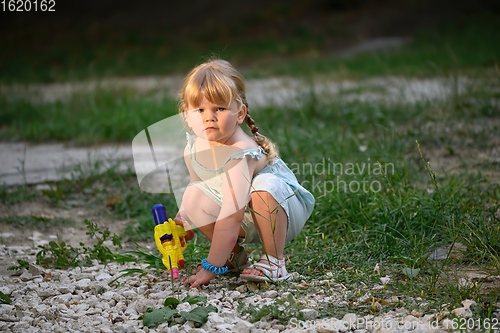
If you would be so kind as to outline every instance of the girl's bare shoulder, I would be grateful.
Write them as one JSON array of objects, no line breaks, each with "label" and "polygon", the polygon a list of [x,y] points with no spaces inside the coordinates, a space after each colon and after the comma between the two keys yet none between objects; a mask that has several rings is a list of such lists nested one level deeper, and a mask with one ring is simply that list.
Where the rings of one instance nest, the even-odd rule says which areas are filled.
[{"label": "girl's bare shoulder", "polygon": [[237,141],[236,141],[231,145],[242,150],[246,150],[256,148],[260,147],[259,146],[252,138],[245,134],[239,136]]}]

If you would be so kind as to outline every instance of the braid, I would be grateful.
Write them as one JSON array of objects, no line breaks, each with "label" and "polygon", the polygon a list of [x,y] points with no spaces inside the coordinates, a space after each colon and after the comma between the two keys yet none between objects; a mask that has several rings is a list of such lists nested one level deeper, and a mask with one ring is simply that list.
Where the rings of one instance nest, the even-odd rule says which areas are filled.
[{"label": "braid", "polygon": [[252,132],[254,137],[254,140],[267,152],[268,156],[268,161],[272,164],[274,159],[278,154],[278,150],[275,144],[269,139],[265,136],[257,132],[253,133],[252,131],[255,127],[255,122],[248,112],[248,107],[246,101],[243,102],[247,107],[247,113],[245,118],[245,122]]}]

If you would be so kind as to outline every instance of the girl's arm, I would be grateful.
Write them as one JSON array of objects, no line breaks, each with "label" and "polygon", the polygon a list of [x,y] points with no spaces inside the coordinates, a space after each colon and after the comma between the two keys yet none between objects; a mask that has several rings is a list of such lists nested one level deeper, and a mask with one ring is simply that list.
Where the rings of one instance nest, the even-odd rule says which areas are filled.
[{"label": "girl's arm", "polygon": [[237,241],[246,206],[248,202],[252,177],[258,160],[249,157],[245,157],[242,159],[229,161],[224,168],[223,179],[223,201],[220,213],[215,224],[211,248],[207,260],[209,264],[217,267],[224,266],[231,252]]},{"label": "girl's arm", "polygon": [[[236,243],[243,218],[246,205],[249,197],[251,186],[251,181],[256,165],[256,160],[250,157],[246,157],[240,160],[232,160],[225,165],[223,176],[223,201],[220,213],[215,224],[211,247],[207,258],[207,262],[216,267],[223,267],[225,263]],[[183,284],[191,283],[190,288],[194,288],[202,284],[206,284],[217,275],[202,268],[197,274],[189,277]]]},{"label": "girl's arm", "polygon": [[[182,202],[181,204],[174,220],[177,224],[181,225],[187,230],[192,230],[191,226],[187,222],[187,216],[184,208]],[[192,167],[187,146],[186,145],[184,152],[184,159],[190,176],[190,180],[189,184],[190,184],[197,181],[202,181],[199,177],[194,171]]]}]

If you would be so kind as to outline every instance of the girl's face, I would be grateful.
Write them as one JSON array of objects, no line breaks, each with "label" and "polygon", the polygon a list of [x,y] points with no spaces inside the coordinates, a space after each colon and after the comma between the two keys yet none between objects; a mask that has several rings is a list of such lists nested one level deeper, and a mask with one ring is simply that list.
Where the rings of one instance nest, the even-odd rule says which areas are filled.
[{"label": "girl's face", "polygon": [[203,96],[199,104],[195,106],[189,104],[186,113],[186,119],[190,128],[191,128],[198,137],[204,138],[210,141],[214,141],[222,144],[226,143],[235,132],[239,125],[243,122],[246,115],[246,109],[244,105],[238,107],[239,102],[233,101],[229,104],[219,103],[220,104],[215,104],[209,101]]}]

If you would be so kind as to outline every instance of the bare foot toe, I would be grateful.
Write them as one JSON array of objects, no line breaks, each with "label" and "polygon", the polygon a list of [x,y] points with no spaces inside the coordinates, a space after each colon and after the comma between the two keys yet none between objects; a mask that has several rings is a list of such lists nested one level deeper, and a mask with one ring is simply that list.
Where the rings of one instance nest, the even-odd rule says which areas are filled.
[{"label": "bare foot toe", "polygon": [[263,276],[262,272],[259,271],[255,269],[246,269],[241,273],[245,274],[259,276]]}]

